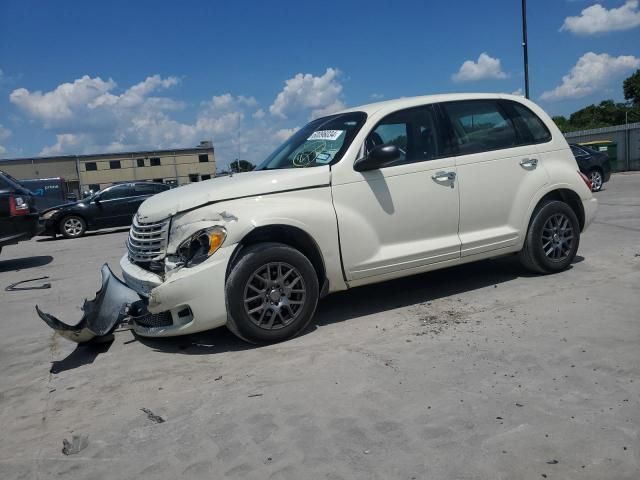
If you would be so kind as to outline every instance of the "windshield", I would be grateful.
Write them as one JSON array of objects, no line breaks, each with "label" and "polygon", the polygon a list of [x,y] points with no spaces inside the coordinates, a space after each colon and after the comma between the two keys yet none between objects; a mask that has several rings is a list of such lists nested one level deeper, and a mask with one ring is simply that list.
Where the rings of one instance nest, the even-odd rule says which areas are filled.
[{"label": "windshield", "polygon": [[351,112],[319,118],[309,123],[290,137],[287,141],[279,147],[261,164],[255,170],[262,170],[313,167],[336,163],[342,156],[366,120],[366,114],[362,112]]}]

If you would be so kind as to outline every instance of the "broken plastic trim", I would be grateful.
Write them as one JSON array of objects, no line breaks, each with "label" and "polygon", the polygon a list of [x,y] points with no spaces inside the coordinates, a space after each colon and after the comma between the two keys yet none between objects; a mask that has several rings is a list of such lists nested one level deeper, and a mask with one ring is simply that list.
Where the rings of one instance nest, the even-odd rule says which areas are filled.
[{"label": "broken plastic trim", "polygon": [[102,286],[96,293],[95,299],[85,301],[82,307],[84,313],[82,319],[74,327],[59,320],[55,317],[42,311],[36,306],[37,313],[43,321],[64,338],[79,343],[86,343],[97,337],[109,335],[128,315],[129,306],[140,299],[138,294],[115,276],[106,263],[101,268]]}]

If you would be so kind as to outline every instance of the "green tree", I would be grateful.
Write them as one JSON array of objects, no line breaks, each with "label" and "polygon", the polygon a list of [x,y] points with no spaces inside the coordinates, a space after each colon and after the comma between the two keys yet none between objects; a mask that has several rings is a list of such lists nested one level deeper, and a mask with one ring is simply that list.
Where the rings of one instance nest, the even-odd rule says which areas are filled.
[{"label": "green tree", "polygon": [[631,101],[634,107],[640,107],[640,68],[636,72],[626,79],[624,80],[623,85],[624,98],[629,101]]},{"label": "green tree", "polygon": [[230,171],[233,173],[238,173],[251,171],[255,169],[255,165],[250,162],[246,160],[242,160],[236,159],[235,161],[231,162],[230,167]]}]

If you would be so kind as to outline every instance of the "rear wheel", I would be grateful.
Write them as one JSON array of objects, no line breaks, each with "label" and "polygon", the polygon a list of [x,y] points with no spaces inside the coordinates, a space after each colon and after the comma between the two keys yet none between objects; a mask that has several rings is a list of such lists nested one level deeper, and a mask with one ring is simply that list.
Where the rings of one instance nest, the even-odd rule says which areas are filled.
[{"label": "rear wheel", "polygon": [[538,208],[534,213],[529,226],[524,246],[519,255],[521,262],[525,268],[537,273],[554,273],[566,269],[572,262],[577,252],[580,238],[580,228],[578,220],[574,212],[566,203],[559,201],[549,201]]},{"label": "rear wheel", "polygon": [[76,238],[81,236],[85,234],[86,228],[86,223],[81,217],[73,215],[64,217],[59,224],[59,230],[62,235],[66,238]]},{"label": "rear wheel", "polygon": [[226,296],[229,315],[228,328],[239,337],[252,343],[274,343],[294,337],[304,330],[314,315],[319,296],[319,285],[317,275],[310,261],[299,251],[286,245],[278,243],[260,243],[246,248],[234,264],[226,284]]},{"label": "rear wheel", "polygon": [[589,173],[588,177],[592,185],[591,190],[594,192],[600,191],[602,189],[604,181],[603,180],[603,176],[601,171],[597,169],[592,169]]}]

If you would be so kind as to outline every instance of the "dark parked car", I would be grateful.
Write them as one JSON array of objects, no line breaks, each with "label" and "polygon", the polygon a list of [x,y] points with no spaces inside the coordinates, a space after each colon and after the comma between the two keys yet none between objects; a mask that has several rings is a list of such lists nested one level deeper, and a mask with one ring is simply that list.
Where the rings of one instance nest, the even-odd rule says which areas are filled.
[{"label": "dark parked car", "polygon": [[18,243],[20,241],[29,239],[34,236],[40,231],[39,220],[39,215],[35,207],[35,199],[31,192],[15,181],[11,176],[7,175],[0,171],[0,252],[4,246]]},{"label": "dark parked car", "polygon": [[578,164],[580,171],[588,177],[592,185],[592,192],[600,191],[605,183],[609,181],[611,173],[610,159],[606,153],[600,152],[584,146],[575,144],[570,144],[572,152]]},{"label": "dark parked car", "polygon": [[142,202],[151,196],[170,189],[169,185],[149,182],[135,182],[118,184],[92,194],[78,202],[61,205],[47,210],[41,214],[45,225],[45,234],[54,236],[60,234],[67,238],[74,238],[82,236],[88,230],[126,226],[131,224],[133,216]]}]

